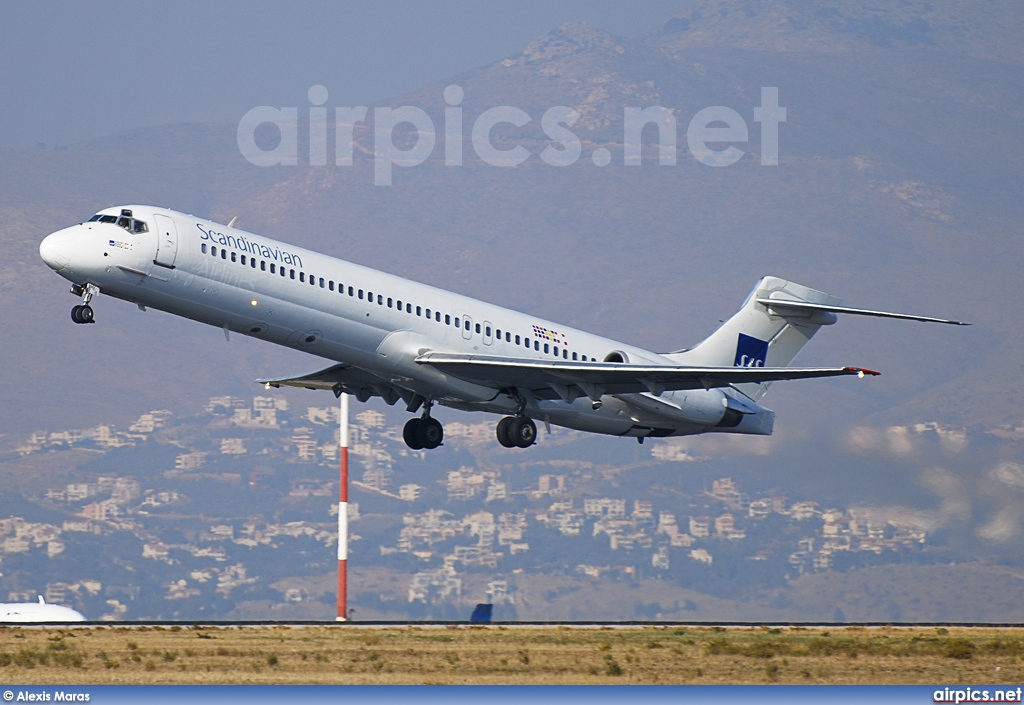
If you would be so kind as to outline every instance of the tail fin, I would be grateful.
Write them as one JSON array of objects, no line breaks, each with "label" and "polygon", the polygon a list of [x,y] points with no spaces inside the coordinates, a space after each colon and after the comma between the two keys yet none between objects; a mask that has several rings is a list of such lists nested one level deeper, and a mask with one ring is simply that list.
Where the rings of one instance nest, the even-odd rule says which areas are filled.
[{"label": "tail fin", "polygon": [[[840,299],[795,283],[769,276],[760,280],[739,311],[726,321],[712,334],[692,349],[671,353],[666,356],[684,365],[704,366],[784,367],[788,365],[822,325],[830,325],[836,321],[836,314],[825,311],[770,309],[758,299],[770,299],[805,302],[835,306],[841,303]],[[755,401],[764,396],[770,383],[734,385],[736,389]]]}]

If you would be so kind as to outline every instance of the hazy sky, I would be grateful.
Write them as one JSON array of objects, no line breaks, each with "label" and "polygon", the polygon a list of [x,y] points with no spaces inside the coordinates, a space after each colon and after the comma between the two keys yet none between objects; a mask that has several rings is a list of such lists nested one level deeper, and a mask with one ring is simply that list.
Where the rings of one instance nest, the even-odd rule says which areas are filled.
[{"label": "hazy sky", "polygon": [[641,2],[597,2],[592,0],[434,1],[389,0],[372,2],[95,2],[6,2],[0,5],[0,147],[71,144],[146,125],[187,122],[234,122],[255,105],[306,106],[309,86],[322,83],[330,91],[328,106],[368,105],[496,60],[522,49],[530,41],[567,21],[584,19],[614,34],[628,38],[649,31],[692,4],[691,0],[645,0]]}]

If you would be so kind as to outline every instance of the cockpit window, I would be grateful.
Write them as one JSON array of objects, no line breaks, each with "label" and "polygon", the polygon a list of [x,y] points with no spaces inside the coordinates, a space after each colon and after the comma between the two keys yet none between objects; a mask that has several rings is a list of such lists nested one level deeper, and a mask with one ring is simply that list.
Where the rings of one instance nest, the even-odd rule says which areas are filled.
[{"label": "cockpit window", "polygon": [[149,232],[147,223],[143,221],[134,219],[128,215],[117,216],[111,215],[96,214],[90,218],[88,222],[95,222],[115,224],[131,232],[138,233],[145,233]]}]

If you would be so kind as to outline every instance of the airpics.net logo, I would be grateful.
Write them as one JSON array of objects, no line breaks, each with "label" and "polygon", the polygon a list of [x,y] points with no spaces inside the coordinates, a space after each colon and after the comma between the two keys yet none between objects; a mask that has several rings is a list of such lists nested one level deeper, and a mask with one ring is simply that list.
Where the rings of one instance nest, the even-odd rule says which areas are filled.
[{"label": "airpics.net logo", "polygon": [[[535,156],[552,167],[567,167],[583,158],[583,142],[572,129],[583,114],[569,106],[555,106],[544,111],[539,124],[549,143],[536,156],[522,145],[496,147],[492,138],[496,128],[507,125],[521,129],[534,119],[521,108],[505,105],[489,108],[473,116],[466,116],[461,105],[466,95],[459,85],[450,85],[442,91],[445,104],[443,120],[444,166],[463,166],[464,124],[471,118],[470,143],[477,158],[488,166],[513,168]],[[308,129],[308,166],[328,166],[328,90],[320,84],[309,88],[308,119],[300,120],[299,107],[258,106],[248,111],[238,123],[237,146],[245,159],[258,167],[299,165],[299,128]],[[377,107],[373,109],[372,152],[375,185],[392,185],[394,166],[408,168],[423,164],[434,152],[438,134],[433,119],[422,108],[406,105],[395,108]],[[711,106],[698,111],[689,121],[685,134],[687,149],[696,161],[711,168],[736,164],[746,153],[735,145],[749,142],[748,122],[738,111],[724,106]],[[673,110],[661,106],[623,107],[622,165],[639,167],[643,160],[643,131],[650,124],[657,130],[657,164],[670,167],[677,164],[677,117]],[[753,107],[753,120],[760,125],[760,165],[777,166],[779,155],[779,124],[786,121],[786,109],[778,105],[778,87],[761,87],[761,105]],[[334,166],[353,166],[356,146],[355,125],[366,122],[370,111],[366,106],[334,107],[335,142]],[[605,147],[598,147],[588,154],[593,165],[604,168],[613,161],[612,151]],[[264,124],[276,128],[280,136],[273,148],[259,142],[257,132]],[[401,147],[395,143],[396,130],[402,127]]]}]

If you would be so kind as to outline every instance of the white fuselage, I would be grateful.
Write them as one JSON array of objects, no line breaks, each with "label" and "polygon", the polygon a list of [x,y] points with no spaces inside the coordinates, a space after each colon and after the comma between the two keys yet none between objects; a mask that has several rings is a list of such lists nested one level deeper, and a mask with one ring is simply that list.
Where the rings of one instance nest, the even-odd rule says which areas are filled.
[{"label": "white fuselage", "polygon": [[[527,359],[673,364],[666,356],[488,303],[172,210],[132,205],[129,225],[93,220],[51,234],[40,245],[42,258],[61,275],[75,284],[94,284],[104,294],[354,366],[382,380],[378,390],[397,390],[457,408],[507,414],[516,411],[516,401],[502,390],[462,380],[414,361],[421,353],[433,351],[494,355]],[[598,406],[589,399],[536,401],[525,414],[561,426],[614,435],[684,435],[714,430],[725,411],[727,391],[698,389],[654,395],[632,394],[607,397]],[[110,208],[96,215],[120,218],[122,208]],[[770,433],[770,420],[760,425]]]},{"label": "white fuselage", "polygon": [[85,617],[76,610],[60,605],[41,602],[39,603],[0,603],[0,623],[40,623],[44,622],[59,623],[65,623],[85,621]]}]

